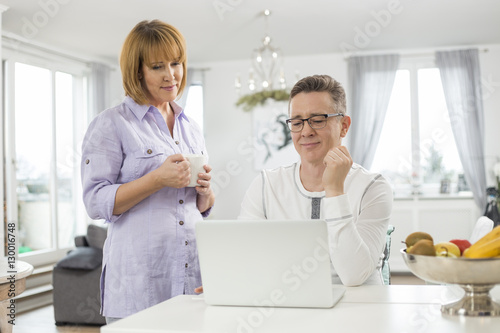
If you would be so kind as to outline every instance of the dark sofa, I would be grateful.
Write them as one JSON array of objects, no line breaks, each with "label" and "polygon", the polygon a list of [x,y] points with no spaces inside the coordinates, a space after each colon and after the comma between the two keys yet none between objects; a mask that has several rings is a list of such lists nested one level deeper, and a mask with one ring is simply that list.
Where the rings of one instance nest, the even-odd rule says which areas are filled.
[{"label": "dark sofa", "polygon": [[71,251],[54,266],[53,271],[53,302],[56,325],[78,324],[97,325],[101,325],[105,324],[105,319],[100,314],[100,277],[102,265],[102,250],[107,233],[107,229],[96,225],[88,225],[87,234],[75,237],[75,249]]}]

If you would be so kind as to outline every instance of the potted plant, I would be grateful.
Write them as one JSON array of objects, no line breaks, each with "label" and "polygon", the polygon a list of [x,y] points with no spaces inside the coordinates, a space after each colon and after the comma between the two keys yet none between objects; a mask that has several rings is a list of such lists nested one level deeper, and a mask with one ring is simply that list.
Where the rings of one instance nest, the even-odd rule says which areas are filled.
[{"label": "potted plant", "polygon": [[288,101],[289,97],[289,93],[285,90],[264,90],[254,93],[245,95],[239,98],[237,102],[236,101],[236,106],[241,106],[244,111],[250,111],[254,109],[258,105],[264,105],[268,99],[272,99],[276,101]]}]

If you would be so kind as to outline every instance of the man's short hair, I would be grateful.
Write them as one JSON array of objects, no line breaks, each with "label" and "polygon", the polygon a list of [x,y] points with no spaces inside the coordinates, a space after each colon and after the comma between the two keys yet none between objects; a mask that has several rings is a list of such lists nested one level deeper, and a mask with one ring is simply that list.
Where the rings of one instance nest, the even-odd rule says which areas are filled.
[{"label": "man's short hair", "polygon": [[289,112],[290,110],[290,103],[293,98],[299,93],[322,92],[327,92],[332,99],[334,108],[334,112],[345,114],[346,112],[346,98],[345,91],[341,84],[337,81],[331,77],[327,75],[314,75],[312,76],[304,77],[295,84],[291,91],[289,101]]}]

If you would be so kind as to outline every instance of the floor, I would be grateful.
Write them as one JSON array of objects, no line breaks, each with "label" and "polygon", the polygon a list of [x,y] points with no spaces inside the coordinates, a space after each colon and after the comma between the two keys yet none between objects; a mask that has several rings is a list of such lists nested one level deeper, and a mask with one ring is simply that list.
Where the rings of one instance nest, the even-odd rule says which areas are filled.
[{"label": "floor", "polygon": [[[100,331],[99,327],[93,326],[55,326],[54,322],[53,307],[51,306],[47,306],[17,315],[15,327],[13,331],[16,333],[36,333],[40,332],[47,333],[65,333],[69,332],[86,333],[99,333]],[[411,275],[403,274],[393,274],[391,278],[391,283],[395,285],[406,285],[425,284],[424,281]]]},{"label": "floor", "polygon": [[88,333],[100,333],[100,328],[96,326],[56,326],[54,320],[54,311],[52,305],[36,309],[25,313],[19,314],[16,317],[16,324],[13,329],[13,333],[65,333],[69,332]]}]

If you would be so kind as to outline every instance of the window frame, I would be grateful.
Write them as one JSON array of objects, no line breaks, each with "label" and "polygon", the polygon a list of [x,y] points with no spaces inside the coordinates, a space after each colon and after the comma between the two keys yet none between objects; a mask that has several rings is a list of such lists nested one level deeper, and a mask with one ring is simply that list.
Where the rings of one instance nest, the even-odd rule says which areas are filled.
[{"label": "window frame", "polygon": [[[412,168],[411,172],[412,184],[400,185],[394,188],[395,198],[401,198],[412,196],[417,196],[427,198],[440,197],[439,188],[439,184],[423,184],[422,154],[420,132],[420,120],[418,82],[418,71],[424,69],[437,68],[434,55],[426,56],[410,56],[402,57],[397,70],[408,70],[410,78],[410,108],[411,130],[411,164]],[[466,194],[464,195],[460,194],[460,198],[471,196]],[[452,197],[453,193],[447,193],[446,197]]]},{"label": "window frame", "polygon": [[[12,41],[3,39],[2,44],[3,99],[4,115],[1,119],[2,133],[0,140],[1,146],[0,152],[5,161],[1,166],[2,179],[1,184],[3,189],[0,194],[2,201],[6,203],[6,212],[2,210],[1,217],[2,221],[0,231],[0,237],[5,240],[5,222],[16,221],[16,229],[18,225],[17,196],[16,190],[17,186],[15,164],[15,121],[13,115],[15,111],[14,98],[15,94],[14,69],[16,62],[48,69],[51,73],[52,97],[53,102],[52,109],[52,145],[55,145],[55,115],[56,109],[55,100],[55,78],[57,71],[73,75],[73,126],[75,175],[73,182],[74,197],[73,202],[76,212],[75,221],[77,234],[83,228],[78,226],[86,224],[86,216],[83,204],[78,198],[81,191],[81,185],[78,180],[79,168],[78,144],[82,138],[87,121],[87,84],[90,70],[87,64],[81,61],[43,50],[34,46],[16,43]],[[50,249],[39,250],[18,255],[19,244],[17,230],[15,230],[15,244],[17,257],[35,266],[43,265],[55,262],[66,254],[71,247],[59,247],[58,236],[58,217],[56,213],[51,221],[52,227],[52,244]],[[51,191],[51,206],[57,205],[57,191]],[[50,172],[54,175],[57,171],[54,162],[55,154],[51,157],[54,166]],[[1,257],[6,256],[3,244],[0,251]],[[54,176],[51,186],[57,186]]]}]

